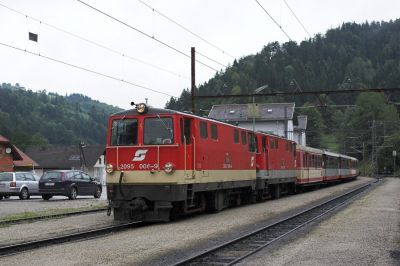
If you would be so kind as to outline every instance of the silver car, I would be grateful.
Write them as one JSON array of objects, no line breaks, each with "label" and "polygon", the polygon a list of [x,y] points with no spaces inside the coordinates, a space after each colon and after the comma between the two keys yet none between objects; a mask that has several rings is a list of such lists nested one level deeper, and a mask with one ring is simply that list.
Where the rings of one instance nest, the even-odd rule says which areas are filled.
[{"label": "silver car", "polygon": [[39,177],[30,172],[0,172],[0,201],[4,197],[15,196],[19,196],[20,199],[23,200],[29,199],[31,195],[39,195],[38,184]]}]

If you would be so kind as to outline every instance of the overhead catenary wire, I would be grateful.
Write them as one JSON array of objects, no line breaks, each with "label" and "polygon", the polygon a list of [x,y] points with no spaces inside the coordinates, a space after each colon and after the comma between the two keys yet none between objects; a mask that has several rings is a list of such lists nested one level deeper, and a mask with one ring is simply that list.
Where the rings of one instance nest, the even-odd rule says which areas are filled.
[{"label": "overhead catenary wire", "polygon": [[20,48],[6,43],[0,42],[0,45],[17,50],[23,52],[24,52],[55,62],[75,68],[81,70],[97,75],[121,82],[140,88],[160,94],[171,97],[175,98],[179,98],[179,97],[157,90],[148,87],[135,83],[116,77],[106,74],[87,68],[70,63],[38,53],[33,52],[26,49]]},{"label": "overhead catenary wire", "polygon": [[[191,56],[183,52],[169,44],[153,36],[141,30],[136,28],[129,24],[105,12],[81,0],[76,0],[80,3],[109,18],[133,30],[155,41],[172,50],[188,58],[191,58]],[[214,68],[203,62],[196,59],[196,63],[197,62],[202,65],[217,72],[218,72],[218,70]]]},{"label": "overhead catenary wire", "polygon": [[197,51],[195,51],[196,53],[197,54],[204,57],[205,58],[216,63],[217,64],[218,64],[224,67],[228,67],[227,66],[209,57]]},{"label": "overhead catenary wire", "polygon": [[59,31],[76,38],[84,41],[93,45],[101,48],[108,51],[119,55],[123,57],[140,63],[151,67],[170,74],[183,78],[188,79],[190,78],[180,74],[162,67],[156,65],[145,61],[134,57],[106,46],[99,43],[86,38],[56,26],[39,19],[33,17],[15,9],[7,6],[1,3],[0,2],[0,6],[1,6],[11,11],[19,14],[34,21],[36,21],[58,31]]},{"label": "overhead catenary wire", "polygon": [[292,14],[301,26],[306,33],[307,33],[310,38],[311,38],[311,35],[305,27],[304,25],[297,16],[292,9],[288,4],[286,1],[287,0],[283,0],[283,1],[287,7],[291,12]]},{"label": "overhead catenary wire", "polygon": [[290,40],[288,41],[292,41],[292,39],[290,37],[282,27],[268,12],[261,4],[258,0],[255,0],[257,3],[270,18],[280,29],[287,37]]},{"label": "overhead catenary wire", "polygon": [[225,51],[212,43],[208,41],[204,38],[195,33],[191,30],[164,14],[154,8],[145,2],[141,0],[136,0],[138,1],[149,8],[153,11],[157,13],[161,16],[173,23],[184,30],[201,40],[211,46],[218,50],[224,54],[234,59],[235,57]]}]

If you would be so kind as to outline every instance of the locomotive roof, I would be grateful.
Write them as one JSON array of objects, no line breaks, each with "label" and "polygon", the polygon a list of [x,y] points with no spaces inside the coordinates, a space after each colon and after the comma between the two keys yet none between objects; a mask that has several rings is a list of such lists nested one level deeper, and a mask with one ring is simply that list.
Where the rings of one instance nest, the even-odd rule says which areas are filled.
[{"label": "locomotive roof", "polygon": [[[153,115],[160,114],[182,114],[181,112],[175,111],[174,110],[157,108],[149,107],[147,113],[145,114],[155,114]],[[137,111],[136,109],[128,109],[130,110],[126,110],[122,111],[112,114],[112,116],[121,115],[140,115]]]},{"label": "locomotive roof", "polygon": [[[147,110],[146,115],[169,114],[171,115],[176,114],[188,116],[212,122],[214,122],[238,128],[242,130],[251,131],[251,130],[238,126],[230,124],[220,120],[214,119],[207,117],[202,117],[188,112],[183,112],[167,109],[158,108],[148,107],[148,112]],[[134,115],[142,115],[138,113],[136,109],[129,109],[112,114],[111,116],[115,116]]]}]

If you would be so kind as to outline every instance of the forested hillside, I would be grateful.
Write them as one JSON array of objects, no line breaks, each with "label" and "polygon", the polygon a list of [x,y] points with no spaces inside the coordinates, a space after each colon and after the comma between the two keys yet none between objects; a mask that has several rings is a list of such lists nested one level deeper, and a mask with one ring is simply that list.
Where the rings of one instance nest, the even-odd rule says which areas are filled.
[{"label": "forested hillside", "polygon": [[79,94],[72,94],[67,96],[63,96],[53,93],[48,93],[45,91],[36,92],[20,87],[17,83],[15,86],[3,83],[0,87],[0,134],[6,137],[19,147],[23,149],[29,146],[33,146],[55,144],[77,144],[81,139],[89,144],[104,144],[105,140],[107,119],[110,114],[116,112],[121,109],[93,100],[86,96]]},{"label": "forested hillside", "polygon": [[[400,19],[388,22],[376,22],[359,24],[353,23],[346,23],[337,28],[328,30],[324,35],[317,35],[313,38],[300,43],[288,42],[281,44],[275,42],[267,44],[257,55],[250,55],[234,61],[226,70],[218,73],[211,79],[197,88],[197,95],[251,94],[257,88],[266,84],[270,87],[262,92],[291,91],[307,91],[355,88],[400,88]],[[392,150],[400,149],[399,119],[398,110],[391,102],[400,102],[400,92],[385,95],[376,93],[356,94],[338,94],[316,96],[256,97],[256,102],[295,102],[297,107],[295,116],[300,113],[308,115],[307,144],[311,146],[325,148],[361,158],[378,160],[381,167],[393,168]],[[196,112],[201,113],[200,109],[209,110],[213,104],[234,103],[247,103],[252,101],[248,98],[221,98],[209,100],[196,100]],[[190,91],[185,89],[178,100],[171,98],[166,105],[167,108],[179,110],[190,110]]]}]

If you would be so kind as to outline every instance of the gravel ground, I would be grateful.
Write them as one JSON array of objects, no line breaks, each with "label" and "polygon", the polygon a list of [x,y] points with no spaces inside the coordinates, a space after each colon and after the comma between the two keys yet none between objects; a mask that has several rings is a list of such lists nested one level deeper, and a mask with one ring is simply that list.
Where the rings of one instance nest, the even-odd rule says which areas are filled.
[{"label": "gravel ground", "polygon": [[265,265],[268,261],[268,265],[305,265],[309,266],[316,265],[400,265],[400,178],[388,178],[384,184],[365,196],[358,199],[349,206],[315,227],[310,232],[306,233],[300,238],[293,241],[289,244],[274,250],[264,250],[242,262],[242,265]]},{"label": "gravel ground", "polygon": [[40,196],[31,196],[31,199],[27,200],[21,200],[17,197],[14,196],[7,199],[0,200],[0,218],[2,217],[25,212],[38,212],[45,211],[51,209],[70,209],[102,205],[106,206],[107,204],[106,191],[104,186],[103,188],[103,192],[100,199],[94,199],[94,197],[86,196],[80,196],[75,200],[70,200],[66,197],[60,196],[56,196],[48,201],[44,201]]},{"label": "gravel ground", "polygon": [[111,225],[114,224],[113,218],[106,216],[106,212],[99,213],[95,213],[61,218],[46,220],[42,220],[30,223],[16,224],[1,228],[0,229],[0,246],[33,240],[41,239],[77,232],[84,230],[93,229]]},{"label": "gravel ground", "polygon": [[244,227],[248,229],[260,222],[270,218],[276,217],[285,212],[304,206],[322,198],[329,197],[369,181],[369,178],[359,178],[359,180],[310,192],[282,198],[278,200],[229,209],[216,214],[194,216],[177,222],[161,224],[154,224],[96,239],[54,246],[13,256],[1,258],[0,265],[18,265],[22,264],[35,265],[54,265],[57,261],[57,265],[141,265],[165,265],[187,256],[186,250],[196,249],[200,250],[211,243],[217,243],[228,237],[235,237]]}]

